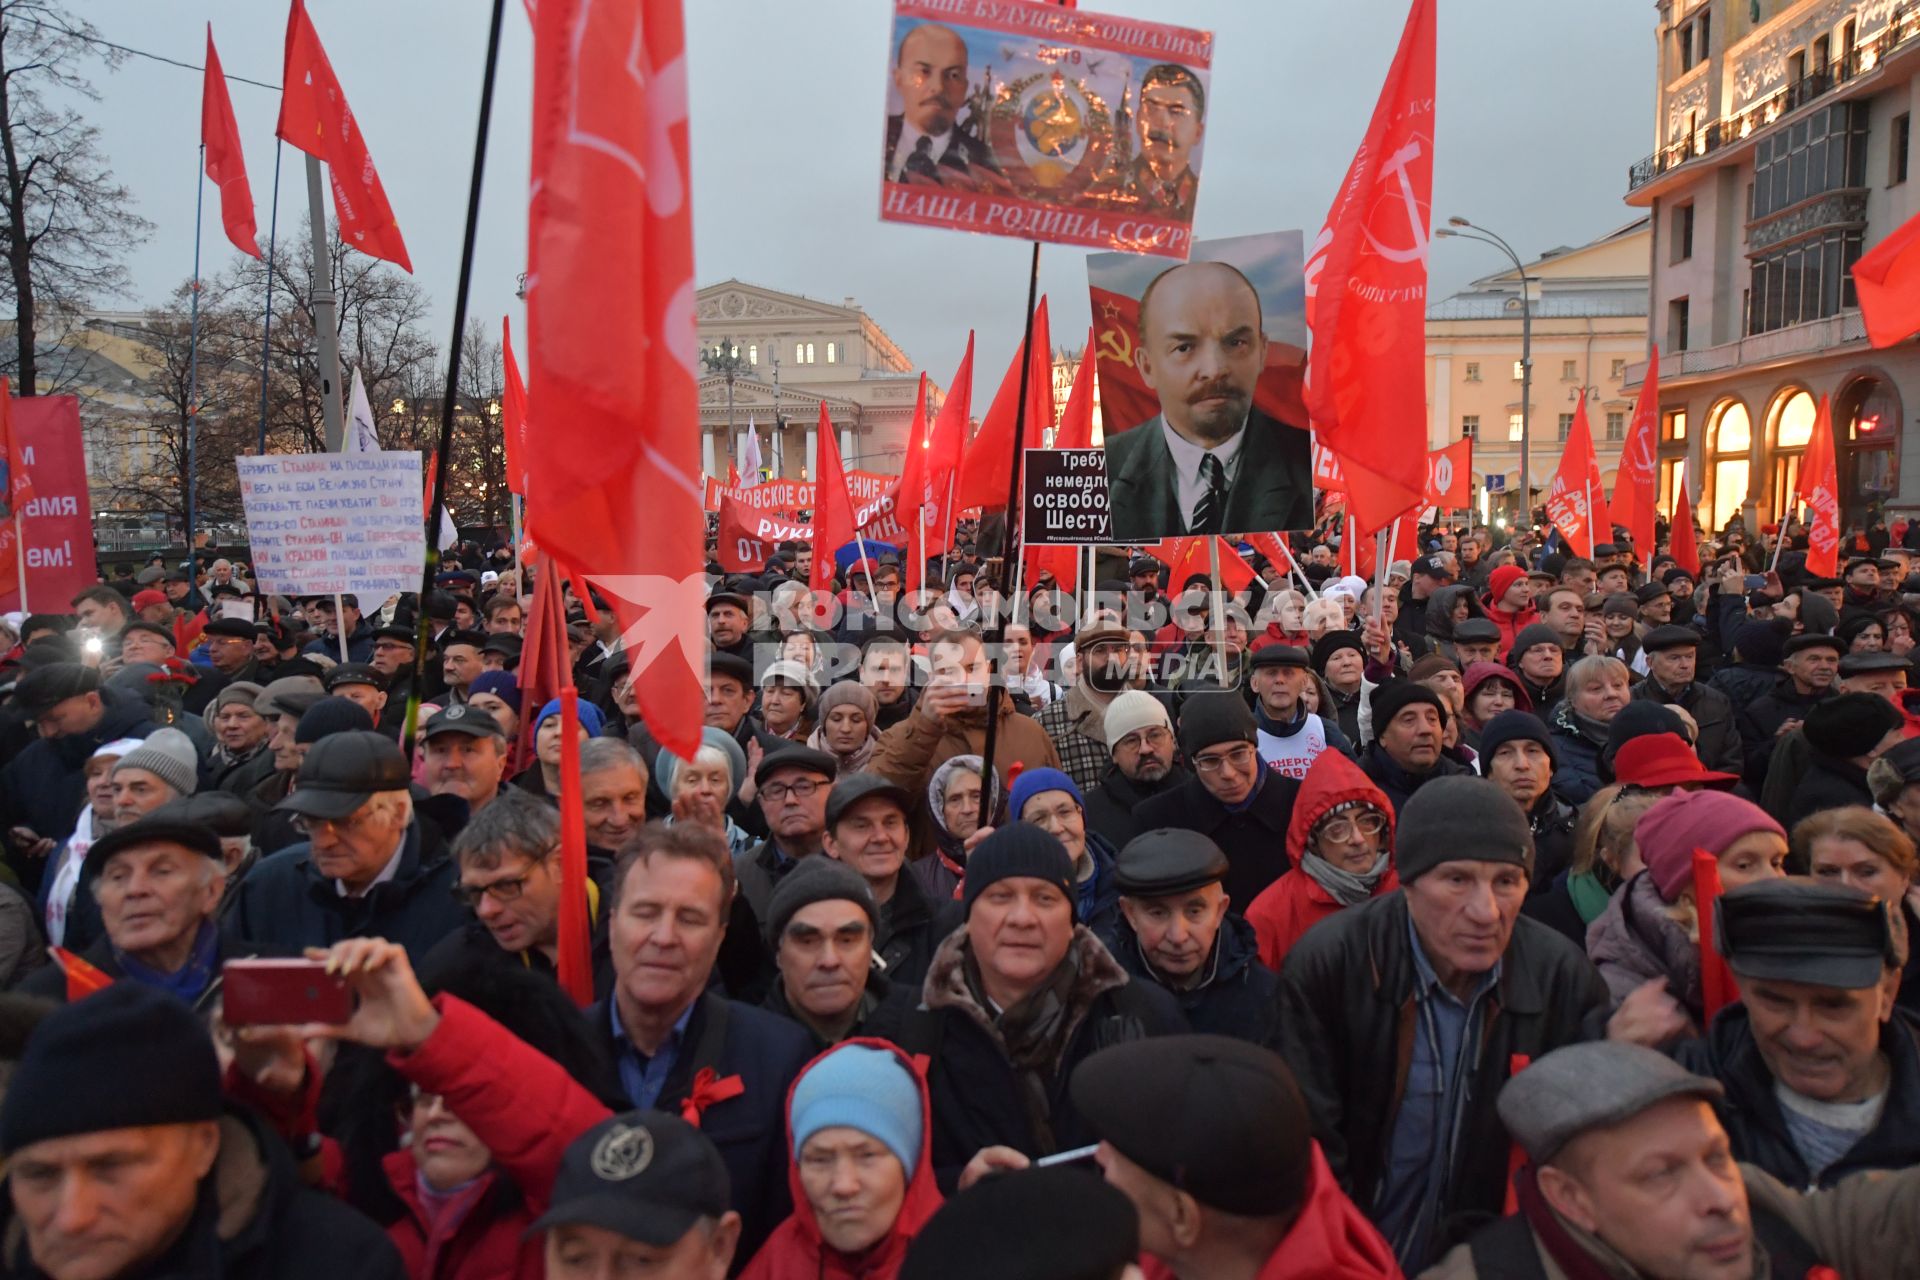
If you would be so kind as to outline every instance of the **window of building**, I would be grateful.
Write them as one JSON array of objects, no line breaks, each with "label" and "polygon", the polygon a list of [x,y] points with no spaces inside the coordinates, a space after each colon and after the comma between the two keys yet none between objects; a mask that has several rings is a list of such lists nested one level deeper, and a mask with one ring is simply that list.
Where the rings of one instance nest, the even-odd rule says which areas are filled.
[{"label": "window of building", "polygon": [[811,343],[807,343],[805,347],[805,363],[811,364],[816,363],[816,351],[815,344]]},{"label": "window of building", "polygon": [[1615,358],[1610,361],[1610,379],[1614,381],[1624,381],[1627,360],[1621,358]]},{"label": "window of building", "polygon": [[757,344],[750,344],[748,348],[748,363],[752,366],[757,366],[758,362],[758,348]]},{"label": "window of building", "polygon": [[1479,440],[1480,422],[1479,415],[1463,415],[1461,422],[1461,438],[1475,440]]},{"label": "window of building", "polygon": [[1481,381],[1480,366],[1479,362],[1467,362],[1464,367],[1464,380],[1468,382],[1477,382]]},{"label": "window of building", "polygon": [[1525,374],[1525,369],[1523,361],[1519,360],[1514,360],[1512,368],[1512,377],[1514,381],[1521,381]]},{"label": "window of building", "polygon": [[1834,229],[1817,236],[1803,239],[1752,261],[1752,284],[1747,297],[1748,334],[1758,334],[1834,315],[1857,304],[1851,270],[1863,251],[1862,233],[1857,230]]},{"label": "window of building", "polygon": [[1865,169],[1867,118],[1863,105],[1843,101],[1812,112],[1760,138],[1756,146],[1752,217],[1759,220],[1831,190],[1866,185]]},{"label": "window of building", "polygon": [[1509,430],[1508,441],[1517,442],[1523,438],[1524,418],[1522,413],[1509,413]]},{"label": "window of building", "polygon": [[1662,414],[1661,438],[1663,442],[1684,442],[1687,438],[1687,413],[1683,410],[1675,410]]},{"label": "window of building", "polygon": [[1569,439],[1574,417],[1573,413],[1560,413],[1557,422],[1558,440],[1564,442]]},{"label": "window of building", "polygon": [[1626,415],[1624,411],[1616,410],[1611,410],[1606,413],[1605,432],[1605,440],[1612,442],[1619,442],[1624,440],[1625,433]]},{"label": "window of building", "polygon": [[1562,382],[1574,382],[1578,376],[1578,362],[1574,360],[1562,360],[1561,378]]},{"label": "window of building", "polygon": [[1693,239],[1695,220],[1695,206],[1692,201],[1674,208],[1671,218],[1671,262],[1676,264],[1690,259],[1693,254]]},{"label": "window of building", "polygon": [[1890,156],[1888,185],[1900,185],[1907,180],[1909,172],[1909,159],[1911,147],[1911,113],[1903,113],[1892,120],[1889,134],[1890,140]]},{"label": "window of building", "polygon": [[1773,446],[1769,453],[1771,472],[1769,491],[1771,502],[1768,512],[1777,517],[1789,508],[1798,485],[1800,464],[1811,439],[1817,416],[1817,407],[1812,396],[1803,389],[1793,389],[1780,393],[1771,411]]},{"label": "window of building", "polygon": [[1687,350],[1689,346],[1689,299],[1684,297],[1671,300],[1669,304],[1666,347],[1669,352],[1675,352]]},{"label": "window of building", "polygon": [[833,364],[837,362],[837,344],[829,341],[826,345],[826,363]]},{"label": "window of building", "polygon": [[1727,401],[1716,407],[1709,419],[1709,493],[1710,529],[1722,529],[1734,513],[1740,511],[1746,499],[1750,480],[1751,421],[1746,407],[1738,401]]}]

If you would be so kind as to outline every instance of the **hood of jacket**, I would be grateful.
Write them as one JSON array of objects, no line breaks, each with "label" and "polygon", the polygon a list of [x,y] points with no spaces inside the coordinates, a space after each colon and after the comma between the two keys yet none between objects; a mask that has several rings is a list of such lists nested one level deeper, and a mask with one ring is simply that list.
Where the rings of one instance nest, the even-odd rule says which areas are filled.
[{"label": "hood of jacket", "polygon": [[1394,810],[1387,796],[1359,766],[1338,751],[1326,750],[1319,754],[1308,769],[1294,802],[1286,837],[1286,850],[1296,866],[1305,852],[1308,838],[1315,824],[1335,807],[1357,802],[1371,805],[1385,815],[1389,824],[1383,848],[1392,848]]},{"label": "hood of jacket", "polygon": [[1491,680],[1498,680],[1505,683],[1515,692],[1515,709],[1530,712],[1535,711],[1530,694],[1519,676],[1504,664],[1482,661],[1469,664],[1463,676],[1463,703],[1470,707],[1474,695],[1480,686]]},{"label": "hood of jacket", "polygon": [[1463,598],[1468,604],[1470,617],[1484,619],[1488,617],[1487,611],[1475,594],[1473,587],[1464,583],[1440,587],[1427,598],[1424,616],[1424,627],[1426,635],[1442,640],[1452,641],[1454,621],[1452,613]]},{"label": "hood of jacket", "polygon": [[[932,1117],[926,1075],[911,1056],[886,1040],[854,1037],[813,1059],[789,1087],[786,1105],[789,1185],[794,1206],[793,1214],[773,1233],[745,1273],[749,1280],[892,1280],[903,1261],[909,1243],[942,1204],[931,1163]],[[915,1168],[909,1171],[904,1199],[891,1229],[880,1241],[859,1255],[844,1255],[825,1244],[793,1150],[792,1115],[793,1095],[799,1083],[821,1059],[845,1045],[856,1045],[891,1053],[911,1075],[919,1092],[922,1122],[921,1144]]]},{"label": "hood of jacket", "polygon": [[[1679,923],[1668,915],[1650,874],[1642,871],[1615,892],[1598,918],[1588,928],[1586,942],[1589,957],[1596,966],[1615,966],[1639,982],[1664,977],[1670,991],[1698,1021],[1704,1008],[1699,946]],[[1619,999],[1620,988],[1611,983]]]}]

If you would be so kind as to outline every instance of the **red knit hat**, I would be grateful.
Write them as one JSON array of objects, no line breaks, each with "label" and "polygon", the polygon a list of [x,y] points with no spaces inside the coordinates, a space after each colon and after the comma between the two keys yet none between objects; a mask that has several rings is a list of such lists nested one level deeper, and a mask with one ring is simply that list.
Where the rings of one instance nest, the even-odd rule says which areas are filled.
[{"label": "red knit hat", "polygon": [[1493,570],[1489,578],[1489,588],[1486,600],[1489,607],[1499,607],[1506,593],[1514,584],[1527,578],[1527,571],[1518,565],[1507,564]]}]

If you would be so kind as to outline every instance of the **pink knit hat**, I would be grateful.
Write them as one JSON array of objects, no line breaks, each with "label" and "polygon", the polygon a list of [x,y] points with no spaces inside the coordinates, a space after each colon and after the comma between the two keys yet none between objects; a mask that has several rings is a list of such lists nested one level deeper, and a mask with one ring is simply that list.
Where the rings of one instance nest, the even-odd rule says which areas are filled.
[{"label": "pink knit hat", "polygon": [[1742,837],[1755,832],[1772,832],[1784,840],[1788,837],[1780,824],[1755,804],[1725,792],[1706,790],[1674,793],[1660,800],[1643,814],[1635,824],[1634,835],[1641,856],[1663,901],[1673,902],[1691,881],[1692,854],[1697,847],[1717,856]]}]

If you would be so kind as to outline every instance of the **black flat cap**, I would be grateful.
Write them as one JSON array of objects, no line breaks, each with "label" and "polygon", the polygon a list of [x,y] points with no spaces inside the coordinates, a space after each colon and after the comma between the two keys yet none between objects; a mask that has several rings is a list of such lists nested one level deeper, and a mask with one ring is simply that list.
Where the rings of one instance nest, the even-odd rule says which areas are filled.
[{"label": "black flat cap", "polygon": [[1789,657],[1809,649],[1820,648],[1828,649],[1838,654],[1844,653],[1844,645],[1834,636],[1827,633],[1811,632],[1792,636],[1785,641],[1783,648],[1784,655]]},{"label": "black flat cap", "polygon": [[1503,636],[1498,625],[1489,619],[1471,617],[1454,625],[1453,632],[1455,642],[1478,643],[1498,642]]},{"label": "black flat cap", "polygon": [[97,669],[74,662],[54,662],[34,669],[20,678],[14,689],[15,700],[30,717],[44,714],[63,701],[99,690],[100,678]]},{"label": "black flat cap", "polygon": [[457,704],[442,709],[429,718],[421,733],[422,740],[429,740],[440,735],[455,733],[477,738],[484,737],[506,738],[505,731],[491,713],[482,707]]},{"label": "black flat cap", "polygon": [[112,857],[131,848],[160,843],[177,845],[215,861],[224,863],[219,837],[208,825],[161,812],[172,806],[164,806],[159,810],[112,831],[88,847],[83,866],[83,878],[90,880],[97,876]]},{"label": "black flat cap", "polygon": [[234,838],[250,836],[254,828],[254,812],[247,802],[231,792],[210,789],[201,791],[168,802],[152,812],[146,820],[161,817],[206,827],[220,838]]},{"label": "black flat cap", "polygon": [[397,625],[381,626],[373,630],[374,639],[386,639],[399,641],[410,646],[416,642],[416,633],[413,627]]},{"label": "black flat cap", "polygon": [[1899,655],[1886,652],[1861,652],[1842,655],[1839,665],[1839,674],[1843,677],[1886,671],[1911,671],[1911,666],[1907,659]]},{"label": "black flat cap", "polygon": [[256,624],[250,620],[233,618],[218,618],[206,624],[204,633],[209,636],[217,636],[253,640],[258,634]]},{"label": "black flat cap", "polygon": [[1108,1280],[1136,1261],[1139,1250],[1139,1216],[1130,1200],[1093,1171],[1057,1166],[1022,1170],[984,1179],[951,1198],[931,1217],[909,1247],[898,1275],[904,1280]]},{"label": "black flat cap", "polygon": [[754,775],[755,786],[761,786],[772,773],[783,768],[800,768],[819,773],[831,780],[838,775],[838,760],[830,754],[808,747],[796,744],[765,754]]},{"label": "black flat cap", "polygon": [[353,814],[376,793],[409,790],[412,773],[398,744],[374,731],[355,730],[325,736],[310,747],[296,775],[296,789],[276,805],[274,809],[335,821]]},{"label": "black flat cap", "polygon": [[388,679],[377,668],[367,663],[339,663],[324,676],[324,686],[328,692],[347,685],[368,685],[384,692],[388,686]]},{"label": "black flat cap", "polygon": [[729,653],[714,652],[709,659],[709,668],[710,676],[724,676],[734,678],[746,689],[756,688],[753,667],[748,660]]},{"label": "black flat cap", "polygon": [[1152,898],[1184,893],[1222,880],[1230,869],[1227,857],[1213,840],[1194,830],[1162,827],[1142,833],[1128,842],[1117,854],[1116,886],[1121,894],[1137,898]]},{"label": "black flat cap", "polygon": [[1248,1217],[1281,1217],[1302,1204],[1312,1168],[1311,1124],[1304,1099],[1284,1062],[1272,1051],[1238,1039],[1207,1035],[1179,1035],[1134,1041],[1104,1049],[1087,1058],[1074,1072],[1069,1086],[1073,1104],[1095,1133],[1154,1177],[1187,1192],[1209,1208]]},{"label": "black flat cap", "polygon": [[1656,602],[1664,598],[1670,598],[1670,593],[1664,584],[1657,582],[1648,582],[1637,588],[1632,593],[1639,604],[1643,605]]},{"label": "black flat cap", "polygon": [[1304,669],[1311,669],[1308,651],[1300,647],[1287,644],[1269,644],[1254,653],[1250,661],[1250,667],[1256,669],[1267,667],[1294,667]]},{"label": "black flat cap", "polygon": [[1684,647],[1698,648],[1702,639],[1700,633],[1689,627],[1673,624],[1653,627],[1642,640],[1642,649],[1649,653]]},{"label": "black flat cap", "polygon": [[520,657],[523,651],[523,639],[520,635],[509,633],[495,633],[488,635],[481,647],[481,652],[498,654],[505,657],[514,658]]},{"label": "black flat cap", "polygon": [[439,643],[442,650],[457,645],[468,645],[478,650],[484,645],[486,638],[484,634],[469,630],[455,630],[442,635]]},{"label": "black flat cap", "polygon": [[751,604],[746,595],[733,591],[722,590],[714,592],[707,597],[705,607],[709,612],[715,607],[725,605],[734,607],[751,616]]},{"label": "black flat cap", "polygon": [[1886,968],[1905,964],[1892,935],[1885,905],[1877,898],[1848,887],[1795,878],[1780,878],[1755,882],[1727,892],[1715,901],[1715,944],[1737,976],[1847,989],[1863,989],[1879,983]]},{"label": "black flat cap", "polygon": [[880,797],[894,801],[904,813],[912,814],[912,798],[906,790],[882,776],[871,772],[857,772],[838,778],[834,783],[826,806],[825,821],[829,828],[835,827],[843,816],[855,805],[870,798]]}]

